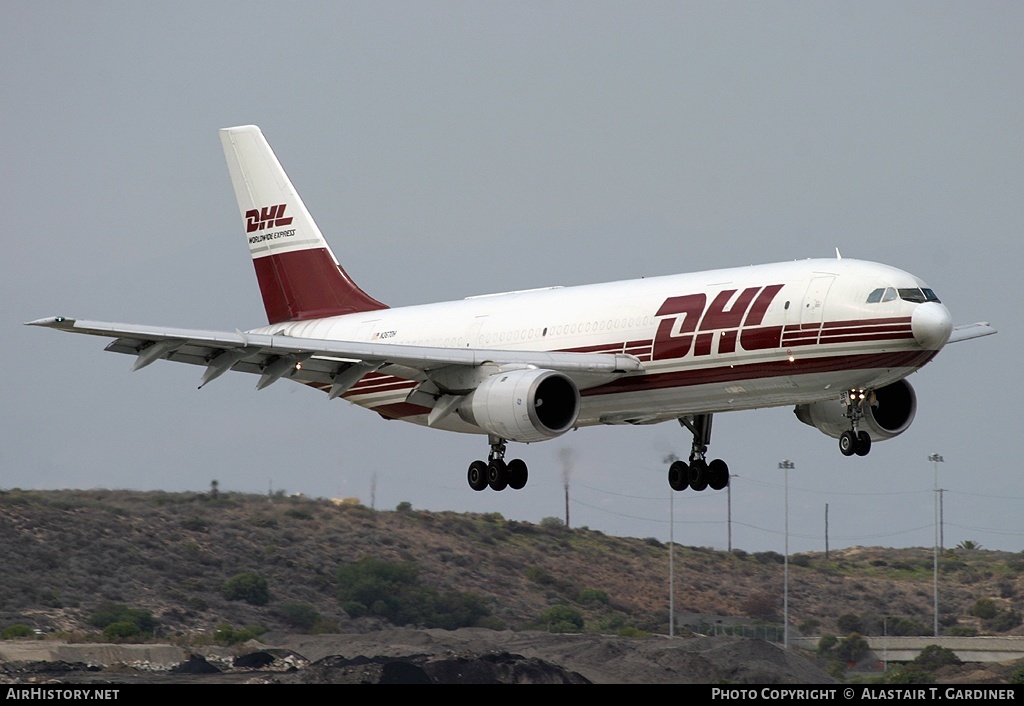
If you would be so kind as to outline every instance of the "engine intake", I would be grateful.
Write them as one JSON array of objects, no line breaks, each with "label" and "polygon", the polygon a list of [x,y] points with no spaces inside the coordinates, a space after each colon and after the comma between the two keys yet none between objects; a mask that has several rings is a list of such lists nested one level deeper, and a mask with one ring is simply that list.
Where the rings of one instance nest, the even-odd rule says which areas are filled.
[{"label": "engine intake", "polygon": [[[860,421],[860,427],[869,433],[873,440],[883,440],[892,438],[904,432],[913,421],[917,406],[916,395],[911,385],[903,379],[875,391],[875,404],[867,408],[863,417]],[[850,420],[844,415],[845,410],[839,401],[826,401],[809,404],[797,405],[794,410],[797,417],[803,422],[834,438],[839,438],[842,433],[850,428]]]},{"label": "engine intake", "polygon": [[575,383],[564,374],[549,370],[529,369],[499,373],[486,378],[460,405],[458,413],[464,420],[506,440],[521,442],[536,442],[558,437],[573,427],[580,412],[580,395]]}]

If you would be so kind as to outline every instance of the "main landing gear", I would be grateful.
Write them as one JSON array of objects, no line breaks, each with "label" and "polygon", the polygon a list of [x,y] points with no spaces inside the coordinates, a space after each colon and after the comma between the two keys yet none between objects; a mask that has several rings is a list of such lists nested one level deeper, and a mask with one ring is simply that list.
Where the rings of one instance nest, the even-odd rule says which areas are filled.
[{"label": "main landing gear", "polygon": [[841,453],[845,456],[859,455],[864,456],[868,454],[871,448],[871,437],[866,431],[857,429],[860,421],[864,415],[864,405],[875,405],[874,393],[859,389],[852,389],[843,395],[842,402],[845,408],[844,416],[850,420],[851,429],[842,432],[839,438],[839,445]]},{"label": "main landing gear", "polygon": [[679,418],[679,423],[693,433],[693,441],[688,463],[678,460],[671,464],[668,473],[669,484],[673,490],[680,491],[690,488],[697,491],[702,491],[709,487],[714,490],[721,490],[729,484],[729,469],[724,461],[717,459],[707,462],[705,458],[711,434],[712,414],[702,414]]},{"label": "main landing gear", "polygon": [[507,487],[517,490],[522,489],[526,485],[528,478],[528,469],[526,463],[519,459],[514,459],[506,463],[504,457],[506,450],[506,441],[500,437],[489,435],[490,451],[487,463],[480,460],[473,461],[469,467],[467,477],[470,487],[476,491],[481,491],[488,487],[496,491],[501,491]]}]

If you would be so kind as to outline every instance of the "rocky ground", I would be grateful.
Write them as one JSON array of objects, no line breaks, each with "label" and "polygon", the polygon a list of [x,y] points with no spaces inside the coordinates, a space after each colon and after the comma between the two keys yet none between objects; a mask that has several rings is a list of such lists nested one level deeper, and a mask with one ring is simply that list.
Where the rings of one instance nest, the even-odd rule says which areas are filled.
[{"label": "rocky ground", "polygon": [[481,629],[441,630],[388,629],[367,633],[321,636],[266,635],[262,644],[252,643],[230,651],[220,648],[190,652],[184,649],[141,646],[149,651],[135,651],[95,645],[72,645],[44,653],[3,646],[0,681],[8,683],[244,683],[548,683],[695,684],[718,683],[753,684],[797,684],[834,683],[833,679],[809,661],[761,640],[728,637],[644,638],[495,631]]}]

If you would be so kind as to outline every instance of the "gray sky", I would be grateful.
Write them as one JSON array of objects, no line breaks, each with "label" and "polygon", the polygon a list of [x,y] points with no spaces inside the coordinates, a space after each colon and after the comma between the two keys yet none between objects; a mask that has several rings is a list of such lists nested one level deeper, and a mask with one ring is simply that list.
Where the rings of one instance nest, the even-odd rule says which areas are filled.
[{"label": "gray sky", "polygon": [[[751,551],[784,550],[782,458],[789,458],[790,550],[823,550],[826,503],[831,547],[933,545],[933,451],[943,454],[944,545],[970,539],[992,549],[1024,549],[1024,473],[1015,445],[1020,436],[1021,267],[1024,209],[1024,6],[1014,2],[692,2],[42,3],[7,0],[0,30],[0,107],[5,256],[0,261],[5,363],[0,369],[0,487],[206,490],[213,478],[226,490],[354,497],[388,510],[404,500],[421,509],[495,512],[520,521],[564,516],[563,480],[568,469],[571,523],[625,536],[669,538],[670,505],[664,456],[688,453],[689,435],[673,423],[641,428],[587,428],[546,443],[509,448],[531,466],[525,490],[473,493],[464,480],[469,461],[486,456],[486,438],[442,433],[396,422],[285,381],[256,393],[256,377],[233,373],[197,391],[201,369],[162,362],[130,375],[131,358],[102,352],[103,340],[24,327],[21,322],[49,315],[232,331],[266,323],[216,129],[250,122],[260,125],[348,273],[371,295],[394,306],[555,284],[568,285],[774,261],[842,255],[894,264],[927,280],[961,324],[990,319],[999,335],[949,347],[912,379],[920,406],[911,430],[860,458],[841,457],[836,441],[798,422],[789,408],[718,415],[710,455],[727,459],[732,471],[733,545]],[[727,546],[727,494],[687,491],[674,496],[675,539],[687,545]]]}]

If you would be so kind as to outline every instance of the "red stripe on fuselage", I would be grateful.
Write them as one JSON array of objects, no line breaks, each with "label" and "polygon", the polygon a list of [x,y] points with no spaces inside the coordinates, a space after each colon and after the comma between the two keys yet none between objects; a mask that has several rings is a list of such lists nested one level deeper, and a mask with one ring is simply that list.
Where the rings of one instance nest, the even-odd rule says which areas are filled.
[{"label": "red stripe on fuselage", "polygon": [[887,353],[810,357],[779,361],[711,367],[623,378],[601,386],[580,391],[581,396],[591,396],[700,385],[829,372],[883,368],[915,368],[924,366],[938,351],[904,351]]}]

